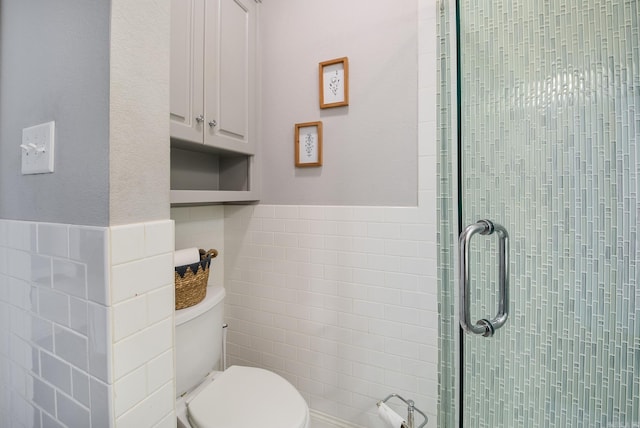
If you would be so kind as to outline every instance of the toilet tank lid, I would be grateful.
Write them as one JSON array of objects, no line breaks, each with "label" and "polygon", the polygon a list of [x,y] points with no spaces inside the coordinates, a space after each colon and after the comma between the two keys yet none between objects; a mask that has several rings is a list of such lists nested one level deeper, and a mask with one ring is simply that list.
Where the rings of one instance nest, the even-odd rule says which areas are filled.
[{"label": "toilet tank lid", "polygon": [[203,314],[216,305],[222,302],[225,296],[225,289],[221,286],[209,286],[207,289],[205,298],[199,303],[190,307],[178,310],[175,313],[175,325],[177,326],[187,322]]}]

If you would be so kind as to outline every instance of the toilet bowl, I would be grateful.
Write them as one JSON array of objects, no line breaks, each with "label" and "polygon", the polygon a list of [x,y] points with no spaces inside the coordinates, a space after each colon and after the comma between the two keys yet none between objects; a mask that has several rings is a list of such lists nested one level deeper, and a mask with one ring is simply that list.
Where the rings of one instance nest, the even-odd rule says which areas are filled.
[{"label": "toilet bowl", "polygon": [[270,371],[254,367],[232,366],[223,371],[216,371],[221,357],[222,345],[223,305],[226,290],[222,287],[209,287],[206,298],[200,303],[192,307],[176,311],[176,378],[178,426],[188,428],[309,428],[309,413],[307,404],[295,387],[282,377]]}]

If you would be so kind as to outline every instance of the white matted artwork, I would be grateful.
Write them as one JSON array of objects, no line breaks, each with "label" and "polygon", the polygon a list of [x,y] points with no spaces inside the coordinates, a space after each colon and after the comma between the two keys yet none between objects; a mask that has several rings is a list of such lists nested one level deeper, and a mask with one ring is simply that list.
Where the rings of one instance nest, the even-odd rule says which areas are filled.
[{"label": "white matted artwork", "polygon": [[295,163],[296,167],[322,166],[322,122],[317,122],[311,122],[296,124],[295,127]]},{"label": "white matted artwork", "polygon": [[320,95],[320,108],[328,108],[342,106],[347,106],[349,103],[349,98],[348,57],[344,57],[322,62],[319,65],[319,79],[320,83],[319,87]]}]

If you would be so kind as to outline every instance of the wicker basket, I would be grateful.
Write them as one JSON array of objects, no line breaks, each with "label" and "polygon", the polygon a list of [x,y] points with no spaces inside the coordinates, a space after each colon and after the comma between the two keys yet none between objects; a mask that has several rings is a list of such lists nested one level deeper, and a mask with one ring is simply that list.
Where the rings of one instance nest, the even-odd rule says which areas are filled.
[{"label": "wicker basket", "polygon": [[214,258],[218,255],[218,251],[214,249],[207,251],[200,249],[200,261],[189,265],[179,266],[175,266],[175,309],[178,310],[192,306],[202,301],[205,297],[210,267],[212,258]]}]

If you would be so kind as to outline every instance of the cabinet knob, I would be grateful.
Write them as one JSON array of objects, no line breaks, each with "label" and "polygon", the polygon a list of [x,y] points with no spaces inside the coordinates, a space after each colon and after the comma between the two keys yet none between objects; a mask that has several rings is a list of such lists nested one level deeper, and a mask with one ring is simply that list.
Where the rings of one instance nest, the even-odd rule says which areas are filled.
[{"label": "cabinet knob", "polygon": [[204,122],[204,117],[202,114],[200,115],[195,118],[196,122],[200,124],[200,123]]},{"label": "cabinet knob", "polygon": [[208,122],[209,126],[213,128],[213,127],[217,126],[217,121],[213,119]]}]

